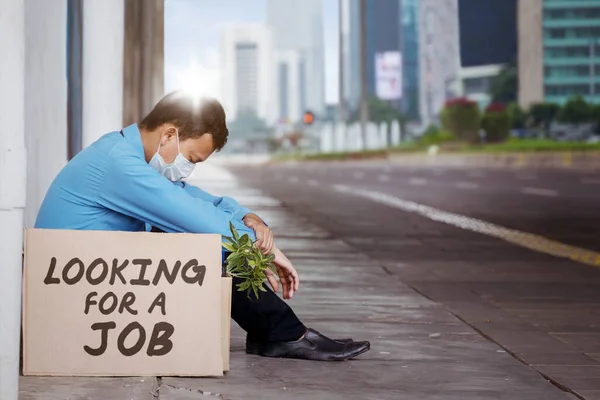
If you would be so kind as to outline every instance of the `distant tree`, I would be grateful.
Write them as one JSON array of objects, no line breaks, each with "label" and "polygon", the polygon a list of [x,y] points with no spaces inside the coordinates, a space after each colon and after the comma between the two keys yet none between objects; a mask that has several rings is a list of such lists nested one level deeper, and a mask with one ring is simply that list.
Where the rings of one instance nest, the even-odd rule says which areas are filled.
[{"label": "distant tree", "polygon": [[529,119],[533,127],[540,128],[547,131],[557,115],[560,110],[560,105],[553,103],[534,103],[530,108],[529,113]]},{"label": "distant tree", "polygon": [[600,104],[595,104],[593,105],[592,106],[592,120],[595,124],[595,132],[600,135]]},{"label": "distant tree", "polygon": [[[390,122],[396,120],[401,123],[405,122],[406,119],[403,113],[389,102],[375,97],[368,97],[367,103],[370,121],[378,123],[383,122]],[[356,122],[360,121],[360,107],[350,111],[349,122]]]},{"label": "distant tree", "polygon": [[507,111],[511,121],[512,129],[521,129],[525,128],[527,119],[527,113],[519,106],[517,102],[512,102],[507,106]]},{"label": "distant tree", "polygon": [[490,86],[489,93],[492,102],[496,102],[508,104],[517,100],[518,86],[518,69],[515,61],[511,61],[502,68],[497,76],[493,78]]},{"label": "distant tree", "polygon": [[592,121],[593,117],[593,109],[591,105],[585,101],[582,96],[577,96],[568,100],[566,104],[561,108],[557,115],[557,120],[563,123],[574,124],[579,124]]},{"label": "distant tree", "polygon": [[505,141],[509,137],[511,125],[511,119],[505,105],[501,103],[492,103],[486,107],[481,123],[481,127],[486,131],[486,141],[493,143]]},{"label": "distant tree", "polygon": [[442,123],[445,129],[451,132],[458,139],[474,143],[478,141],[481,118],[481,114],[477,103],[464,97],[454,99],[447,101],[441,115]]},{"label": "distant tree", "polygon": [[368,98],[368,103],[370,118],[370,120],[377,123],[386,122],[391,122],[395,120],[400,121],[404,121],[405,117],[403,113],[397,108],[387,101],[381,100],[375,97]]},{"label": "distant tree", "polygon": [[265,121],[253,112],[249,111],[250,112],[243,112],[238,114],[235,120],[228,124],[228,128],[232,137],[235,136],[240,138],[247,137],[256,136],[256,135],[269,133],[271,129]]}]

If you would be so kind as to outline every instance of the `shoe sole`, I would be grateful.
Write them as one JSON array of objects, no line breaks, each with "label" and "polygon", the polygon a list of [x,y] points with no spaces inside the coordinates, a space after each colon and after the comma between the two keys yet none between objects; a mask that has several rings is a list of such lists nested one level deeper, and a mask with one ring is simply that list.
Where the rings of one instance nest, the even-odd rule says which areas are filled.
[{"label": "shoe sole", "polygon": [[261,352],[260,356],[271,358],[279,358],[302,359],[312,361],[346,361],[355,358],[364,353],[370,350],[370,345],[369,345],[347,356],[332,356],[321,358],[312,357],[312,351],[302,352],[292,355],[272,353],[270,354],[266,352]]},{"label": "shoe sole", "polygon": [[[261,355],[263,345],[253,342],[246,342],[246,349],[245,347],[246,354],[253,355]],[[352,343],[354,339],[333,339],[342,343]],[[369,349],[365,350],[366,351]]]}]

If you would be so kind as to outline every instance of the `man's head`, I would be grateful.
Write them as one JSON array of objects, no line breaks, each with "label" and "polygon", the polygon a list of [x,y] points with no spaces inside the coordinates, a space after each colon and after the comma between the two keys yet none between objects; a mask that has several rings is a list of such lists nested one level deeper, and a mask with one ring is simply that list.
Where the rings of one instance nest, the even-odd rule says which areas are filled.
[{"label": "man's head", "polygon": [[185,92],[178,91],[169,94],[159,101],[153,109],[138,125],[141,132],[147,162],[150,162],[157,153],[167,166],[174,164],[180,152],[182,158],[193,164],[205,161],[214,151],[219,151],[225,146],[228,136],[225,113],[221,105],[217,100],[210,98],[200,98],[186,94]]}]

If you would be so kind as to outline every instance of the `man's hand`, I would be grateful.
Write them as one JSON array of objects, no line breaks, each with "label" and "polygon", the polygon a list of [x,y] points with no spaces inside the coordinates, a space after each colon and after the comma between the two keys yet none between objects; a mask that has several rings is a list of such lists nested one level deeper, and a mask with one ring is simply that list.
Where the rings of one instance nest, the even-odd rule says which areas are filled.
[{"label": "man's hand", "polygon": [[254,230],[256,237],[256,244],[259,249],[265,254],[271,254],[273,250],[274,245],[274,241],[273,234],[271,229],[265,225],[261,218],[254,214],[247,214],[243,219],[244,224],[248,227]]},{"label": "man's hand", "polygon": [[[279,249],[274,246],[273,254],[275,255],[274,263],[277,270],[277,274],[282,285],[283,297],[285,299],[291,299],[296,291],[299,289],[299,277],[297,272],[289,260]],[[267,268],[266,272],[267,278],[274,292],[278,292],[279,288],[277,280],[273,271]]]}]

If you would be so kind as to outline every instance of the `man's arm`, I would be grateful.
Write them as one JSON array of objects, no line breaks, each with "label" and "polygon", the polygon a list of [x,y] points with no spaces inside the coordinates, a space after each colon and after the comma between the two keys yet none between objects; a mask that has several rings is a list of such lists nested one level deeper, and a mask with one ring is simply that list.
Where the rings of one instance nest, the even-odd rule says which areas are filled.
[{"label": "man's arm", "polygon": [[231,211],[236,218],[242,220],[246,226],[252,229],[255,233],[257,246],[265,253],[271,253],[273,249],[274,240],[272,231],[263,219],[246,208],[242,207],[236,200],[230,197],[220,197],[212,195],[203,190],[198,187],[182,182],[174,182],[175,185],[181,187],[194,197],[206,200],[210,202],[219,208],[227,211]]},{"label": "man's arm", "polygon": [[113,157],[114,161],[108,169],[100,188],[99,201],[101,205],[115,211],[143,221],[166,232],[213,233],[230,236],[229,223],[230,221],[241,234],[248,233],[252,240],[256,239],[254,232],[246,226],[231,210],[219,208],[208,199],[194,197],[181,187],[174,185],[155,171],[144,161],[133,155],[120,152]]},{"label": "man's arm", "polygon": [[181,187],[192,196],[210,202],[215,206],[220,209],[233,212],[234,216],[238,219],[242,220],[247,215],[252,213],[251,210],[241,206],[236,200],[230,197],[224,196],[223,197],[215,196],[203,190],[198,187],[185,182],[173,182],[174,185]]}]

